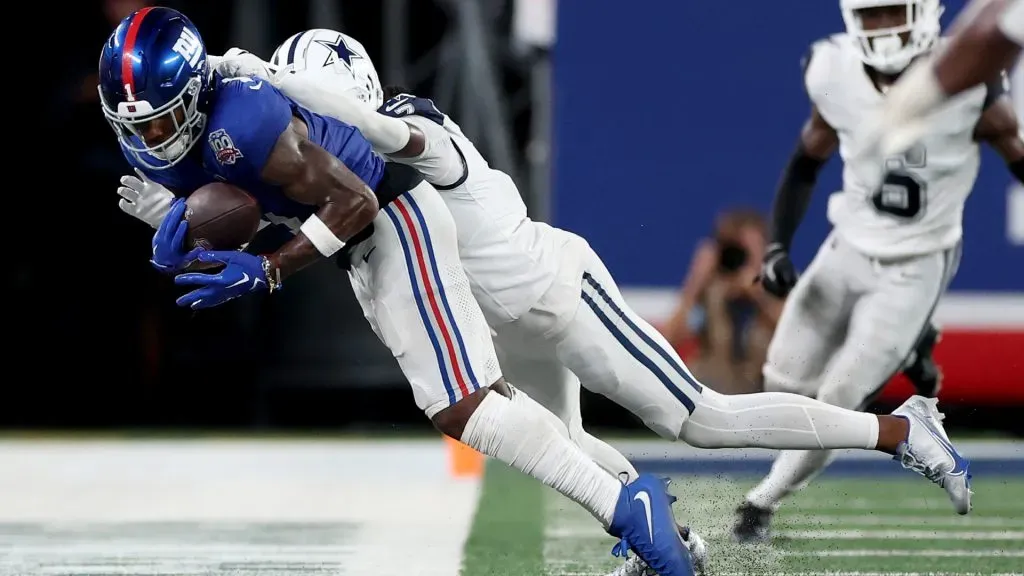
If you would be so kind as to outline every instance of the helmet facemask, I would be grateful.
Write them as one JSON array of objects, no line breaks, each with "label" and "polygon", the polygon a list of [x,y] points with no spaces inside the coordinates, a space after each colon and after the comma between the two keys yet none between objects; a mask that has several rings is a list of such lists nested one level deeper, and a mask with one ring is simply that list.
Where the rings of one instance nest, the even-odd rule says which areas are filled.
[{"label": "helmet facemask", "polygon": [[[848,34],[856,41],[863,62],[878,71],[887,74],[898,74],[907,68],[913,60],[933,47],[941,32],[940,19],[943,9],[938,0],[841,0],[841,7]],[[871,9],[900,7],[906,10],[905,20],[901,25],[867,29],[865,13]]]},{"label": "helmet facemask", "polygon": [[[117,102],[115,111],[100,93],[104,114],[117,135],[120,142],[145,167],[154,170],[167,169],[181,161],[199,139],[205,127],[207,115],[199,110],[200,95],[203,84],[201,75],[197,74],[190,78],[183,92],[163,106],[155,110],[144,100],[132,100]],[[170,135],[158,143],[150,145],[145,140],[145,130],[148,124],[157,121],[168,122],[173,128]]]}]

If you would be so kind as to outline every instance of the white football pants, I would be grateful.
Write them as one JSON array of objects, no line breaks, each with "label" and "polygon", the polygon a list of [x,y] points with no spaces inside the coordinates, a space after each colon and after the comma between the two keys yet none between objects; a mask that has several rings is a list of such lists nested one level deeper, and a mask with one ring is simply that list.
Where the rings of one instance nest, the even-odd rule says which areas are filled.
[{"label": "white football pants", "polygon": [[353,249],[350,280],[364,314],[374,331],[392,352],[411,385],[417,406],[430,417],[479,389],[491,385],[502,376],[486,321],[472,294],[469,283],[459,258],[455,224],[446,206],[436,190],[424,182],[383,209],[375,219],[373,236]]},{"label": "white football pants", "polygon": [[[566,246],[567,254],[558,278],[533,309],[513,322],[496,327],[495,343],[504,354],[524,358],[536,368],[546,366],[551,373],[560,365],[575,374],[580,380],[564,377],[556,380],[536,378],[513,380],[514,364],[502,365],[510,380],[561,418],[569,428],[579,430],[579,382],[593,392],[604,395],[638,416],[648,427],[666,439],[680,439],[698,447],[839,448],[873,448],[877,439],[877,419],[873,416],[840,409],[800,396],[789,394],[755,394],[726,396],[700,385],[662,335],[629,308],[604,264],[585,241],[576,236],[576,241]],[[603,467],[608,468],[607,459],[580,444]]]},{"label": "white football pants", "polygon": [[[883,261],[866,257],[833,233],[826,240],[788,298],[768,351],[767,361],[764,367],[765,389],[806,395],[839,407],[862,410],[899,370],[927,327],[941,296],[957,271],[961,247],[922,256]],[[782,453],[764,481],[747,496],[750,501],[762,507],[773,506],[784,496],[800,489],[826,466],[832,455],[831,451]]]}]

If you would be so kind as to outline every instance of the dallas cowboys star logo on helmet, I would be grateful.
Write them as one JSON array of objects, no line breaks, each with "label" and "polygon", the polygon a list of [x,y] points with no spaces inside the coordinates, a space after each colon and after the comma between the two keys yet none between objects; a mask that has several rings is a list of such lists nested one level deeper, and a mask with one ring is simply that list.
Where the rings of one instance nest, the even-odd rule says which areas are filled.
[{"label": "dallas cowboys star logo on helmet", "polygon": [[315,39],[314,42],[328,49],[329,51],[327,58],[323,65],[325,67],[340,61],[344,62],[351,69],[353,58],[361,58],[362,56],[350,48],[345,41],[345,37],[340,33],[333,41],[322,39]]}]

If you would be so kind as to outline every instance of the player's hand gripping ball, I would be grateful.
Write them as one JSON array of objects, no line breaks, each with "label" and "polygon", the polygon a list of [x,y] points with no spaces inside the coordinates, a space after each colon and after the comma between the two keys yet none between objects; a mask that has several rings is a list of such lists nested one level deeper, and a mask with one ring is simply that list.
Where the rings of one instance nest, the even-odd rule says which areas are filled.
[{"label": "player's hand gripping ball", "polygon": [[263,263],[264,257],[240,251],[203,251],[198,254],[198,262],[206,264],[223,264],[224,268],[215,273],[185,273],[174,277],[177,285],[198,286],[197,288],[179,298],[176,302],[179,306],[200,309],[210,308],[219,305],[248,293],[266,291],[268,287]]},{"label": "player's hand gripping ball", "polygon": [[152,255],[151,262],[154,267],[165,273],[174,273],[184,269],[195,260],[201,249],[196,248],[190,249],[186,246],[185,242],[188,231],[188,222],[184,218],[187,208],[185,198],[178,198],[171,203],[170,209],[160,224],[152,240]]}]

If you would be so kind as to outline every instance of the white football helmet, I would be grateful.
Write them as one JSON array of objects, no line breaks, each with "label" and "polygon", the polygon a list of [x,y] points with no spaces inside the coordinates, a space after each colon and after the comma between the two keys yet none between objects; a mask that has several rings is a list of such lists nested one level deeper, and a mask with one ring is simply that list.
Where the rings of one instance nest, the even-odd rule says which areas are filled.
[{"label": "white football helmet", "polygon": [[311,29],[294,35],[285,40],[273,53],[270,63],[280,70],[296,73],[306,73],[317,74],[325,82],[339,83],[357,99],[376,110],[383,104],[383,90],[376,70],[363,45],[352,37],[337,31],[326,29]]},{"label": "white football helmet", "polygon": [[[944,10],[940,0],[840,0],[840,6],[848,34],[856,40],[864,63],[882,73],[893,74],[901,72],[907,68],[914,58],[930,50],[935,44],[941,33],[940,18]],[[859,11],[866,9],[887,6],[904,6],[906,10],[906,23],[902,26],[868,30],[864,29]],[[906,42],[900,36],[905,34],[910,34]]]}]

